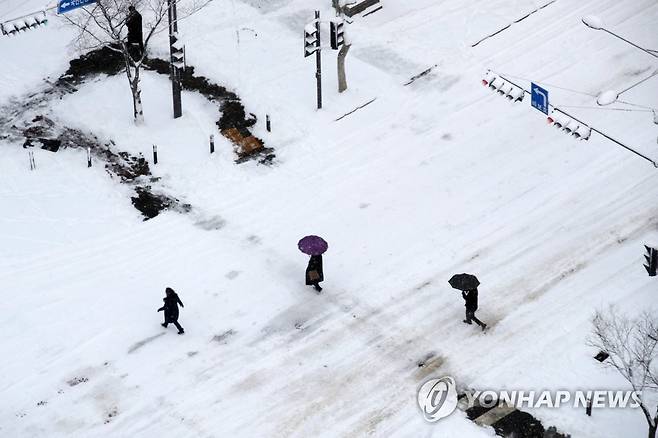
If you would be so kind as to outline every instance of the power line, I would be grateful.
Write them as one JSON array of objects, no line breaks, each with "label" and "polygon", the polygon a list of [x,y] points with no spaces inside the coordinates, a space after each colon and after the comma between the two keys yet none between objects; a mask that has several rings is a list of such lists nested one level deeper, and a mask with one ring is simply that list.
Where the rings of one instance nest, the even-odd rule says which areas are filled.
[{"label": "power line", "polygon": [[[582,121],[570,114],[565,111],[560,109],[553,105],[549,103],[548,106],[554,109],[553,110],[562,114],[568,117],[581,124],[589,127],[592,131],[597,133],[610,141],[611,141],[636,155],[653,164],[654,168],[658,168],[658,162],[641,153],[617,140],[601,131]],[[531,94],[531,91],[527,90],[521,86],[508,79],[502,75],[498,74],[504,80],[525,91],[526,93]]]},{"label": "power line", "polygon": [[597,97],[596,95],[583,91],[576,90],[556,85],[547,83],[542,81],[533,81],[533,80],[518,76],[504,73],[501,73],[506,76],[526,81],[527,82],[533,82],[537,84],[544,85],[548,87],[559,89],[577,94],[585,95],[591,97]]},{"label": "power line", "polygon": [[[635,112],[653,112],[651,108],[644,109],[640,109],[618,108],[606,108],[598,106],[594,107],[595,106],[587,106],[567,105],[563,105],[560,107],[565,108],[588,109],[594,110],[607,111]],[[623,102],[619,102],[622,103],[627,103]],[[631,105],[633,104],[628,104]]]},{"label": "power line", "polygon": [[[585,95],[590,97],[597,98],[598,96],[590,93],[548,83],[541,81],[535,81],[519,76],[505,73],[501,73],[501,77],[503,75],[528,82],[532,82],[549,87],[566,91],[576,94]],[[628,87],[617,94],[620,95],[624,93],[658,75],[658,69],[651,74],[651,75]],[[629,102],[617,100],[618,103],[641,108],[651,111],[655,111],[655,108]],[[577,108],[576,106],[562,106],[567,107]],[[611,110],[625,110],[623,109],[608,109]],[[584,106],[580,108],[588,108]],[[626,110],[630,112],[634,110]],[[602,108],[596,108],[597,109],[604,109]]]}]

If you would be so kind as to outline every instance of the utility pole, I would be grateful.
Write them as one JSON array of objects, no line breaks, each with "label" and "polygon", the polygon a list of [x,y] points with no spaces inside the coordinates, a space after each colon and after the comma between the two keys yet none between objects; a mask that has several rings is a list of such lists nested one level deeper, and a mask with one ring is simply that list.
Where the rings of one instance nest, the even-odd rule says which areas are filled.
[{"label": "utility pole", "polygon": [[320,24],[320,11],[315,11],[315,26],[317,34],[316,47],[316,69],[317,91],[317,108],[322,110],[322,91],[321,68],[321,47]]},{"label": "utility pole", "polygon": [[177,35],[178,30],[177,19],[176,0],[168,0],[168,6],[169,35],[170,45],[170,75],[172,83],[173,108],[174,114],[174,118],[178,118],[182,116],[181,90],[180,75],[179,69],[176,65],[175,55],[178,53],[174,46],[178,40]]}]

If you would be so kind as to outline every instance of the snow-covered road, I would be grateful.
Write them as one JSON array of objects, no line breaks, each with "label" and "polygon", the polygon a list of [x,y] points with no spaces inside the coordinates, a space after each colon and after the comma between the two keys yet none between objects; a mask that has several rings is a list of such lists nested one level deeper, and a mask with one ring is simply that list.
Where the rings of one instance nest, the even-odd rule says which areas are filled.
[{"label": "snow-covered road", "polygon": [[[35,152],[39,170],[30,173],[21,144],[0,143],[0,280],[2,284],[0,363],[0,435],[13,437],[256,436],[394,436],[483,437],[494,433],[470,422],[461,411],[435,424],[425,423],[416,405],[416,390],[426,377],[452,375],[461,387],[527,389],[624,388],[621,378],[601,368],[586,343],[593,311],[613,303],[632,313],[655,305],[658,286],[642,269],[642,243],[658,237],[657,170],[599,136],[580,142],[547,125],[544,116],[525,102],[512,104],[479,85],[488,67],[529,84],[529,78],[550,88],[552,104],[566,107],[594,126],[655,157],[657,130],[648,112],[607,111],[595,105],[598,92],[632,83],[657,67],[652,58],[580,23],[581,16],[595,13],[622,34],[649,47],[658,47],[656,2],[647,0],[558,1],[473,49],[469,46],[547,2],[536,1],[385,1],[384,9],[353,24],[354,46],[348,60],[349,93],[337,95],[333,52],[325,51],[325,109],[315,112],[314,62],[302,58],[300,31],[316,7],[330,17],[328,0],[212,2],[205,11],[180,25],[190,62],[200,73],[233,87],[262,122],[271,113],[273,133],[260,121],[255,131],[278,154],[275,166],[235,165],[231,145],[215,131],[216,107],[192,92],[184,94],[184,118],[171,122],[169,84],[165,77],[146,72],[143,85],[146,125],[132,127],[129,90],[123,77],[101,77],[51,105],[50,115],[63,124],[92,132],[123,150],[148,156],[157,143],[161,162],[151,169],[169,193],[194,206],[190,214],[167,213],[145,223],[131,207],[128,188],[110,179],[99,165],[87,170],[83,151]],[[67,64],[41,43],[63,48],[72,36],[53,21],[51,28],[0,41],[0,52],[9,54],[15,66],[0,73],[1,101],[36,87],[45,73],[57,78]],[[640,411],[600,410],[591,417],[567,407],[532,411],[534,416],[566,433],[585,438],[644,436],[646,427]],[[297,239],[312,232],[328,239],[322,295],[302,285],[306,259],[296,248]],[[446,282],[456,272],[475,272],[481,280],[479,317],[492,327],[485,333],[463,323],[463,300]],[[161,328],[159,308],[165,285],[175,288],[186,306],[180,311],[185,337]],[[658,80],[650,80],[624,98],[654,108]],[[34,76],[20,52],[47,51]],[[377,101],[338,122],[334,119],[375,97]],[[218,153],[207,155],[207,136],[215,133]],[[435,64],[431,73],[405,87],[404,82]],[[155,50],[167,48],[163,36]]]}]

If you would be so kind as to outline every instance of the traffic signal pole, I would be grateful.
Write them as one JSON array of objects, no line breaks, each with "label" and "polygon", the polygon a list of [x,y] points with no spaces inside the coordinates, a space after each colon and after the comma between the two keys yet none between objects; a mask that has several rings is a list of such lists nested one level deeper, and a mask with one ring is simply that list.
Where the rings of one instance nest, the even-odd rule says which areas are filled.
[{"label": "traffic signal pole", "polygon": [[317,92],[317,108],[322,110],[322,91],[321,68],[321,48],[320,25],[320,11],[315,11],[315,26],[317,34],[316,47],[316,70]]},{"label": "traffic signal pole", "polygon": [[173,108],[174,118],[178,118],[182,116],[181,87],[179,70],[176,66],[174,56],[175,49],[172,45],[177,41],[176,36],[178,31],[177,20],[176,0],[168,0],[168,6],[169,35],[170,43],[170,73],[172,84]]}]

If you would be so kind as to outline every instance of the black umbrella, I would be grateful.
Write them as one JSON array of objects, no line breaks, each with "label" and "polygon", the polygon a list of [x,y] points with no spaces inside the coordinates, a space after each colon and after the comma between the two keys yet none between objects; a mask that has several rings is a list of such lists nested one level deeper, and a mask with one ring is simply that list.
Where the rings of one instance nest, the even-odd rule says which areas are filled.
[{"label": "black umbrella", "polygon": [[449,280],[449,284],[454,288],[463,291],[476,289],[480,283],[476,276],[469,274],[464,273],[460,274],[456,274]]}]

